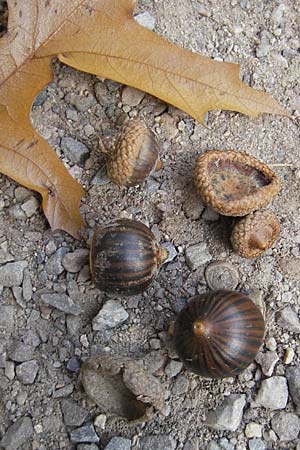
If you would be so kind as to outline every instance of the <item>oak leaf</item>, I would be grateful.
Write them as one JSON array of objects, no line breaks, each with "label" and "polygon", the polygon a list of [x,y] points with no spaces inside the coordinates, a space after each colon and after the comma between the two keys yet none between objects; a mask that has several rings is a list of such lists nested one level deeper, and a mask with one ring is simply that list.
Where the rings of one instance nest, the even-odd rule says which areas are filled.
[{"label": "oak leaf", "polygon": [[138,88],[182,109],[200,121],[209,109],[231,109],[253,116],[263,112],[287,115],[286,111],[277,104],[268,94],[257,91],[243,84],[239,79],[239,65],[217,62],[178,47],[139,25],[134,20],[132,16],[135,0],[74,0],[66,2],[59,0],[8,0],[9,12],[8,32],[0,41],[0,171],[22,184],[42,194],[45,214],[52,228],[61,228],[76,237],[83,222],[79,212],[79,206],[83,191],[81,187],[69,174],[48,144],[33,130],[29,118],[32,101],[41,89],[52,80],[50,65],[51,59],[58,55],[62,61],[73,67]]}]

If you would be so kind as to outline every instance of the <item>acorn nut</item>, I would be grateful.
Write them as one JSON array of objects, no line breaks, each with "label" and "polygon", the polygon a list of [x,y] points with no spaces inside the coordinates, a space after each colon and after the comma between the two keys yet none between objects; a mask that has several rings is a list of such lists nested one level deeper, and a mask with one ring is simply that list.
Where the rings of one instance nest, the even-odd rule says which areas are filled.
[{"label": "acorn nut", "polygon": [[143,182],[150,173],[161,168],[162,164],[159,158],[159,147],[156,136],[141,120],[137,119],[127,120],[123,126],[118,137],[116,144],[112,150],[106,153],[107,163],[107,173],[110,179],[119,186],[126,186],[128,187],[137,185]]},{"label": "acorn nut", "polygon": [[169,257],[166,248],[160,247],[151,231],[142,223],[134,220],[126,219],[121,219],[102,228],[97,228],[94,234],[91,246],[90,255],[90,266],[93,280],[96,286],[103,291],[113,293],[121,293],[128,296],[140,293],[147,289],[147,288],[154,279],[161,265]]},{"label": "acorn nut", "polygon": [[234,227],[231,236],[231,243],[234,251],[244,258],[253,258],[257,257],[265,251],[273,246],[280,232],[280,225],[274,214],[266,210],[264,211],[257,211],[248,215],[237,222]]},{"label": "acorn nut", "polygon": [[204,377],[213,378],[231,377],[239,374],[253,361],[262,343],[265,329],[264,320],[259,308],[245,295],[236,291],[221,290],[210,292],[193,297],[181,311],[176,319],[173,337],[176,351],[187,369]]},{"label": "acorn nut", "polygon": [[268,166],[254,157],[246,153],[234,151],[222,151],[212,150],[204,153],[197,159],[194,177],[195,185],[204,203],[223,215],[230,216],[244,216],[269,204],[275,195],[277,195],[280,189],[280,179]]}]

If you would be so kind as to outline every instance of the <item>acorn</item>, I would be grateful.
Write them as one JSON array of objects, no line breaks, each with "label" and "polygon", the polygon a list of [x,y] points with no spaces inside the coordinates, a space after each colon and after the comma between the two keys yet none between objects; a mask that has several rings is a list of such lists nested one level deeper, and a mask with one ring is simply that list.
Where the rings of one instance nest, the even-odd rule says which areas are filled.
[{"label": "acorn", "polygon": [[280,225],[275,215],[269,211],[266,210],[262,211],[257,211],[248,215],[237,222],[234,226],[231,236],[231,243],[234,251],[241,256],[247,258],[254,258],[259,256],[265,251],[273,246],[280,232]]},{"label": "acorn", "polygon": [[245,295],[236,291],[220,290],[206,293],[192,298],[179,314],[176,320],[174,328],[174,342],[176,351],[187,369],[204,377],[213,378],[231,377],[239,374],[253,361],[263,341],[265,328],[263,316],[257,306]]},{"label": "acorn", "polygon": [[166,249],[160,246],[156,241],[154,236],[147,226],[140,222],[128,219],[121,219],[104,227],[96,229],[94,233],[90,251],[90,266],[93,280],[95,284],[100,290],[111,293],[121,293],[128,296],[137,294],[146,290],[157,274],[159,269],[162,264],[168,257],[168,253]]},{"label": "acorn", "polygon": [[119,186],[126,186],[128,187],[137,185],[143,182],[149,174],[156,170],[160,170],[162,166],[159,156],[159,146],[155,135],[140,119],[133,119],[126,122],[123,126],[118,137],[116,144],[110,151],[106,152],[107,164],[107,173],[110,179]]},{"label": "acorn", "polygon": [[221,214],[227,216],[244,216],[269,204],[273,198],[277,195],[280,189],[280,179],[268,166],[254,157],[243,152],[231,151],[221,151],[213,150],[203,153],[197,160],[195,168],[194,179],[195,185],[204,203]]}]

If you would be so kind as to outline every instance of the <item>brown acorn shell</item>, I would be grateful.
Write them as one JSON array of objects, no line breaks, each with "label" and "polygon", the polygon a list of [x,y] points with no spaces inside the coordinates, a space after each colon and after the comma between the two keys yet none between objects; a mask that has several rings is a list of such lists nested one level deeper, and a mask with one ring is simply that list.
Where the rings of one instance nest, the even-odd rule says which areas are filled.
[{"label": "brown acorn shell", "polygon": [[248,215],[240,220],[236,223],[231,234],[231,243],[234,251],[241,256],[247,258],[254,258],[259,256],[265,251],[273,246],[280,232],[280,225],[276,217],[272,212],[264,210],[265,211],[257,211]]},{"label": "brown acorn shell", "polygon": [[174,330],[174,340],[175,348],[180,358],[189,370],[204,377],[215,378],[231,377],[237,375],[245,369],[254,359],[263,341],[265,328],[263,316],[257,306],[245,295],[236,291],[219,290],[206,293],[192,298],[186,306],[179,314],[176,320]]},{"label": "brown acorn shell", "polygon": [[90,266],[93,280],[96,286],[103,291],[113,293],[121,293],[125,295],[134,295],[146,290],[155,277],[160,266],[167,256],[166,250],[158,245],[153,234],[143,223],[133,220],[125,219],[121,219],[105,227],[96,229],[93,238],[90,253]]},{"label": "brown acorn shell", "polygon": [[243,152],[231,151],[224,151],[212,150],[204,153],[197,159],[194,176],[195,185],[204,203],[223,215],[232,216],[243,216],[263,207],[270,203],[273,198],[277,195],[280,189],[280,179],[268,166],[254,157]]},{"label": "brown acorn shell", "polygon": [[107,154],[107,173],[110,179],[119,186],[125,186],[130,187],[142,183],[145,179],[156,167],[159,157],[159,146],[155,135],[140,119],[134,119],[128,121],[123,125],[116,144],[112,151]]}]

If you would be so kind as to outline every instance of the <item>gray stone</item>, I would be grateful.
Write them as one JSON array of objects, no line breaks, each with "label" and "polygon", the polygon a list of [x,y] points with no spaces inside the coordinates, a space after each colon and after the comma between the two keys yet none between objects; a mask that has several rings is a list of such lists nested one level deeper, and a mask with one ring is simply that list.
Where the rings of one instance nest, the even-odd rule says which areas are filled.
[{"label": "gray stone", "polygon": [[14,341],[8,350],[8,355],[10,359],[16,362],[21,362],[28,361],[32,359],[34,353],[34,349],[32,346],[24,344],[23,342],[18,341]]},{"label": "gray stone", "polygon": [[69,399],[65,399],[61,401],[61,407],[65,424],[66,426],[79,427],[83,424],[87,417],[89,413],[86,409],[83,408],[74,401]]},{"label": "gray stone", "polygon": [[288,400],[288,391],[287,382],[285,378],[281,376],[274,376],[270,378],[262,381],[261,385],[255,400],[255,406],[262,406],[268,408],[272,410],[281,409],[285,408]]},{"label": "gray stone", "polygon": [[168,242],[166,242],[161,244],[160,243],[161,247],[165,248],[168,252],[168,258],[164,261],[164,265],[165,264],[169,262],[172,262],[176,257],[177,256],[177,252],[175,247],[172,243]]},{"label": "gray stone", "polygon": [[[24,444],[32,437],[33,433],[33,429],[32,420],[28,417],[23,417],[18,419],[14,424],[10,426],[4,435],[0,443],[0,447],[4,447],[5,450],[16,450]],[[29,448],[29,445],[26,447]]]},{"label": "gray stone", "polygon": [[80,95],[71,94],[68,98],[69,102],[73,105],[74,105],[76,109],[80,112],[85,112],[89,110],[96,102],[95,98],[91,95],[86,96]]},{"label": "gray stone", "polygon": [[295,366],[297,367],[292,367],[287,369],[286,373],[286,377],[288,381],[288,383],[290,394],[294,403],[298,409],[299,411],[300,409],[300,366]]},{"label": "gray stone", "polygon": [[186,262],[190,269],[194,270],[210,261],[212,258],[209,252],[205,243],[201,243],[190,246],[186,249],[185,256]]},{"label": "gray stone", "polygon": [[76,357],[71,357],[67,364],[67,368],[70,372],[77,373],[80,371],[80,363]]},{"label": "gray stone", "polygon": [[230,263],[218,261],[210,263],[207,267],[205,271],[205,277],[208,285],[210,289],[215,290],[222,289],[235,290],[238,284],[239,280],[239,274],[237,269]]},{"label": "gray stone", "polygon": [[121,437],[113,437],[105,448],[104,450],[130,450],[131,448],[131,440]]},{"label": "gray stone", "polygon": [[227,397],[224,400],[214,411],[208,411],[207,418],[205,424],[213,429],[222,430],[236,431],[241,423],[243,412],[244,407],[246,403],[246,396],[243,394],[232,394]]},{"label": "gray stone", "polygon": [[19,381],[24,384],[32,384],[34,381],[37,375],[39,369],[38,362],[35,360],[31,360],[24,362],[16,367],[16,375]]},{"label": "gray stone", "polygon": [[77,446],[77,450],[99,450],[99,447],[97,445],[93,444],[80,444]]},{"label": "gray stone", "polygon": [[199,447],[199,443],[198,439],[194,439],[191,441],[187,441],[184,446],[183,449],[184,450],[200,450]]},{"label": "gray stone", "polygon": [[88,158],[90,154],[90,152],[88,148],[81,142],[69,137],[63,137],[61,140],[61,147],[64,154],[69,160],[71,162],[77,164],[83,164]]},{"label": "gray stone", "polygon": [[245,429],[245,434],[247,438],[260,437],[262,436],[262,426],[263,425],[252,422],[248,423]]},{"label": "gray stone", "polygon": [[259,352],[256,357],[255,360],[261,367],[263,374],[269,377],[272,376],[276,364],[279,360],[279,358],[276,352],[272,351],[268,351],[266,352]]},{"label": "gray stone", "polygon": [[182,362],[172,360],[166,367],[165,372],[167,376],[171,378],[176,376],[182,370],[183,364]]},{"label": "gray stone", "polygon": [[281,441],[288,441],[292,440],[297,439],[300,431],[300,418],[293,414],[292,413],[280,412],[273,417],[271,422],[272,428],[276,433],[279,437]]},{"label": "gray stone", "polygon": [[12,286],[12,291],[15,299],[18,305],[19,305],[23,308],[27,307],[26,306],[26,304],[23,299],[22,292],[22,287],[18,286],[14,286],[13,288]]},{"label": "gray stone", "polygon": [[79,118],[78,114],[76,110],[72,108],[67,108],[66,111],[66,118],[75,122],[76,122],[80,119]]},{"label": "gray stone", "polygon": [[223,438],[218,441],[220,442],[218,442],[221,448],[221,449],[226,450],[235,450],[235,448],[233,444],[229,442],[230,441],[226,438]]},{"label": "gray stone", "polygon": [[14,321],[15,307],[12,305],[0,305],[0,332],[4,330],[7,334],[11,333],[14,327]]},{"label": "gray stone", "polygon": [[98,443],[100,439],[96,432],[94,427],[92,423],[88,425],[84,426],[71,431],[70,434],[70,439],[72,443]]},{"label": "gray stone", "polygon": [[39,201],[33,196],[32,195],[29,199],[24,202],[21,206],[22,209],[25,213],[28,218],[32,217],[36,212],[38,209],[40,205]]},{"label": "gray stone", "polygon": [[114,328],[126,321],[129,316],[128,314],[119,301],[115,300],[108,300],[104,305],[98,314],[94,317],[93,322],[93,330],[95,331],[99,330],[103,330],[107,328]]},{"label": "gray stone", "polygon": [[174,383],[172,391],[174,395],[182,396],[184,394],[188,391],[189,387],[189,381],[185,375],[181,374],[176,378],[176,379],[175,383]]},{"label": "gray stone", "polygon": [[65,247],[60,247],[48,260],[46,263],[45,268],[47,273],[51,275],[59,275],[64,272],[64,268],[62,264],[62,260],[68,251]]},{"label": "gray stone", "polygon": [[92,185],[103,186],[108,184],[112,182],[111,181],[107,174],[107,172],[106,165],[103,165],[92,179]]},{"label": "gray stone", "polygon": [[65,255],[62,261],[62,265],[64,266],[65,270],[72,273],[76,273],[80,271],[83,266],[87,261],[88,259],[89,251],[90,250],[81,248],[82,249],[76,249],[74,252],[68,253]]},{"label": "gray stone", "polygon": [[150,30],[154,30],[156,21],[154,17],[148,12],[147,11],[142,13],[141,13],[134,16],[134,19],[142,26],[149,29]]},{"label": "gray stone", "polygon": [[291,307],[286,307],[279,313],[279,317],[277,321],[278,325],[290,332],[300,333],[300,322],[298,316],[295,312]]},{"label": "gray stone", "polygon": [[143,98],[144,98],[145,94],[144,92],[128,86],[127,86],[123,89],[122,94],[122,100],[123,104],[133,107],[139,105]]},{"label": "gray stone", "polygon": [[198,195],[192,191],[191,191],[184,201],[183,208],[185,215],[189,218],[193,220],[199,220],[204,210],[204,206],[200,199]]},{"label": "gray stone", "polygon": [[220,216],[220,214],[214,210],[208,207],[206,207],[204,212],[202,216],[202,219],[209,222],[214,222],[219,220]]},{"label": "gray stone", "polygon": [[67,397],[71,395],[74,389],[74,388],[73,384],[69,384],[61,388],[54,391],[52,397],[55,398],[60,398]]},{"label": "gray stone", "polygon": [[260,43],[256,50],[256,55],[258,58],[262,58],[268,55],[269,53],[271,48],[269,40],[268,33],[264,31],[261,33],[260,42]]},{"label": "gray stone", "polygon": [[257,438],[253,438],[248,441],[249,450],[266,450],[266,446],[262,439]]},{"label": "gray stone", "polygon": [[140,450],[175,450],[176,448],[177,443],[175,439],[168,435],[161,434],[159,435],[152,435],[144,437],[140,440]]},{"label": "gray stone", "polygon": [[14,204],[16,205],[12,205],[9,209],[9,213],[10,217],[16,220],[22,220],[26,219],[26,215],[19,204]]},{"label": "gray stone", "polygon": [[17,201],[18,202],[22,202],[32,195],[32,191],[25,188],[21,186],[19,186],[15,189],[14,194]]},{"label": "gray stone", "polygon": [[9,253],[8,248],[8,242],[6,241],[0,245],[0,264],[4,264],[8,262],[14,261],[14,257]]},{"label": "gray stone", "polygon": [[221,450],[220,446],[218,445],[216,441],[211,441],[208,445],[206,450]]},{"label": "gray stone", "polygon": [[1,266],[0,269],[0,285],[7,287],[19,286],[22,284],[23,278],[23,272],[24,270],[28,265],[27,261],[17,261],[15,262],[11,262]]},{"label": "gray stone", "polygon": [[76,305],[73,301],[68,295],[64,294],[42,294],[40,298],[41,298],[42,302],[49,306],[51,306],[67,314],[79,315],[81,313],[81,309],[80,306]]},{"label": "gray stone", "polygon": [[9,380],[13,380],[15,376],[15,367],[13,362],[11,361],[6,361],[5,368],[5,375]]},{"label": "gray stone", "polygon": [[23,298],[26,302],[30,301],[32,299],[33,291],[32,286],[30,273],[29,273],[28,269],[25,269],[24,271],[23,278],[23,282],[22,286],[23,290],[22,289]]}]

